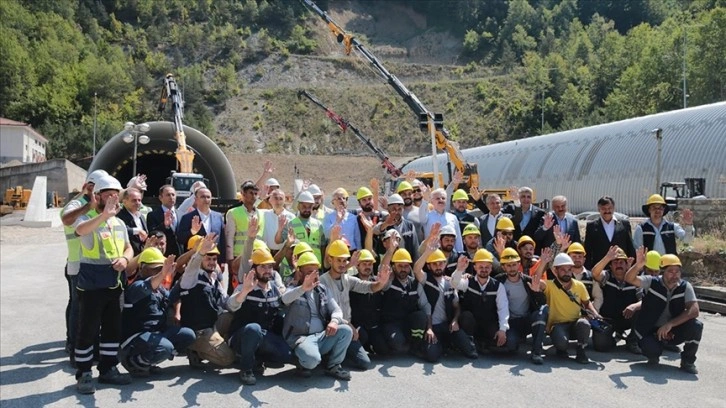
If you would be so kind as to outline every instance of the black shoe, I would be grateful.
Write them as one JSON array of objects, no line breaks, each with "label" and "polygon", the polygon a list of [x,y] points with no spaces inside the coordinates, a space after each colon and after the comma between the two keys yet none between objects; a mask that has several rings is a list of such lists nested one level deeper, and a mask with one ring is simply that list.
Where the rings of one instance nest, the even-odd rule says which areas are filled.
[{"label": "black shoe", "polygon": [[77,391],[82,394],[91,394],[95,393],[95,387],[93,383],[93,377],[91,372],[83,372],[77,381]]},{"label": "black shoe", "polygon": [[698,374],[698,371],[694,363],[684,363],[682,362],[680,366],[680,370],[690,374]]},{"label": "black shoe", "polygon": [[567,359],[569,359],[569,354],[567,350],[561,350],[557,349],[556,352],[556,356]]},{"label": "black shoe", "polygon": [[189,365],[193,368],[197,369],[204,368],[205,366],[197,352],[192,350],[189,350],[187,354],[188,359],[189,361]]},{"label": "black shoe", "polygon": [[252,371],[254,375],[261,376],[263,375],[266,368],[265,364],[260,362],[255,365],[255,367],[253,367]]},{"label": "black shoe", "polygon": [[590,361],[586,354],[584,349],[582,348],[578,348],[577,351],[575,360],[577,363],[584,364],[588,364]]},{"label": "black shoe", "polygon": [[655,356],[657,357],[649,357],[647,361],[647,365],[650,366],[658,366],[659,364],[659,357]]},{"label": "black shoe", "polygon": [[631,343],[626,343],[626,349],[630,352],[638,355],[642,354],[642,351],[638,344],[633,342],[629,342]]},{"label": "black shoe", "polygon": [[531,360],[533,364],[538,365],[542,365],[544,361],[543,362],[543,358],[540,354],[536,353],[533,353],[531,356]]},{"label": "black shoe", "polygon": [[115,366],[105,372],[99,375],[98,382],[104,384],[125,385],[131,383],[132,379],[129,374],[121,374]]},{"label": "black shoe", "polygon": [[312,375],[312,370],[305,368],[301,366],[297,366],[299,367],[296,367],[296,375],[303,378],[310,378]]},{"label": "black shoe", "polygon": [[337,364],[325,370],[325,374],[327,375],[343,381],[350,381],[351,377],[350,373],[342,368],[340,364]]},{"label": "black shoe", "polygon": [[678,353],[682,352],[681,351],[680,347],[676,345],[665,343],[667,344],[663,344],[663,349],[667,351]]},{"label": "black shoe", "polygon": [[240,381],[241,381],[243,385],[255,385],[256,383],[256,379],[255,375],[252,370],[249,370],[245,371],[240,371]]}]

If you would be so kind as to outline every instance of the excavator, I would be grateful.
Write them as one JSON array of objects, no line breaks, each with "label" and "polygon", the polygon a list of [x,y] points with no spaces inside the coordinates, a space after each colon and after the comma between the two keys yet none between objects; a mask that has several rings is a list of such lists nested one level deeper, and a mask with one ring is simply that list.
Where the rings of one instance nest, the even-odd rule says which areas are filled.
[{"label": "excavator", "polygon": [[[317,14],[325,21],[338,42],[345,46],[345,53],[349,56],[354,47],[363,56],[394,89],[403,99],[409,107],[418,116],[421,129],[430,133],[434,136],[436,148],[447,152],[448,162],[448,179],[452,179],[452,163],[456,170],[463,174],[463,181],[459,187],[468,192],[473,187],[478,187],[479,183],[477,164],[466,162],[456,142],[451,141],[449,132],[443,125],[443,115],[433,113],[427,109],[414,93],[407,89],[405,85],[394,75],[389,72],[376,57],[367,50],[365,46],[343,30],[327,13],[323,11],[311,0],[301,0],[306,6]],[[434,174],[439,172],[435,170],[430,180],[421,180],[429,185],[433,185],[443,178],[440,174],[438,180],[434,180]],[[438,186],[444,186],[439,181]]]},{"label": "excavator", "polygon": [[194,172],[193,169],[194,152],[188,149],[182,121],[184,103],[183,96],[173,76],[170,72],[164,79],[164,84],[162,88],[158,109],[160,116],[164,111],[169,100],[174,119],[173,123],[177,149],[175,153],[178,164],[179,171],[171,171],[170,177],[167,179],[167,183],[173,185],[177,192],[177,201],[181,202],[191,194],[190,189],[193,184],[198,181],[203,181],[208,184],[208,181],[204,179],[203,175]]}]

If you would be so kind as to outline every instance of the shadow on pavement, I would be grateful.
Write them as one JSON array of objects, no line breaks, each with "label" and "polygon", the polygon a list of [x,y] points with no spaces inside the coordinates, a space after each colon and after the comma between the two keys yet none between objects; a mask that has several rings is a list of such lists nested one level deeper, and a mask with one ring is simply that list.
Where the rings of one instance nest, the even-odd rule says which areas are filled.
[{"label": "shadow on pavement", "polygon": [[609,375],[609,377],[617,389],[629,389],[622,379],[631,377],[639,381],[642,380],[651,384],[660,385],[666,385],[670,380],[687,381],[698,381],[698,375],[689,374],[682,371],[676,366],[660,364],[655,367],[648,366],[646,362],[638,362],[630,365],[630,371],[622,373]]}]

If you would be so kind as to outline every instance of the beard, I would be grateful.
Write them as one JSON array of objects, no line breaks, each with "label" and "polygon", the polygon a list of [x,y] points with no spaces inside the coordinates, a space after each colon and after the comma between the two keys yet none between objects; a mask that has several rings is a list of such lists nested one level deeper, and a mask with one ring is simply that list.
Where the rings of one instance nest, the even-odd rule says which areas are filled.
[{"label": "beard", "polygon": [[443,246],[442,244],[441,249],[442,251],[448,253],[448,252],[452,252],[454,245],[449,245]]},{"label": "beard", "polygon": [[311,211],[300,211],[300,217],[304,219],[306,219],[310,217],[311,215]]},{"label": "beard", "polygon": [[256,275],[257,281],[265,284],[269,282],[271,277],[267,274],[261,274],[263,275],[257,274]]},{"label": "beard", "polygon": [[373,205],[371,204],[367,204],[369,205],[361,206],[362,211],[367,213],[373,211]]},{"label": "beard", "polygon": [[559,278],[560,281],[564,282],[568,282],[572,280],[572,276],[568,274],[569,275],[564,275],[560,277]]},{"label": "beard", "polygon": [[439,269],[441,270],[432,270],[432,275],[435,277],[440,277],[444,275],[444,269]]},{"label": "beard", "polygon": [[407,207],[411,206],[413,203],[413,202],[412,198],[405,198],[403,199],[404,203],[404,206]]}]

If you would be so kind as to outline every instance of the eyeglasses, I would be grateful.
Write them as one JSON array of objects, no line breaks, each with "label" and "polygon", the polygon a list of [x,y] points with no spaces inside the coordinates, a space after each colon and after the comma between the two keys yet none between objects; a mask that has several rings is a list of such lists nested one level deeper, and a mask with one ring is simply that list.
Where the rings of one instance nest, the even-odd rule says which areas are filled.
[{"label": "eyeglasses", "polygon": [[414,188],[413,193],[421,193],[421,189],[415,189]]}]

